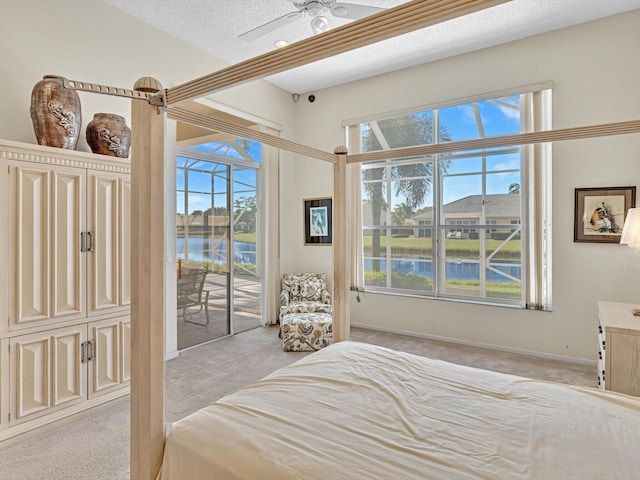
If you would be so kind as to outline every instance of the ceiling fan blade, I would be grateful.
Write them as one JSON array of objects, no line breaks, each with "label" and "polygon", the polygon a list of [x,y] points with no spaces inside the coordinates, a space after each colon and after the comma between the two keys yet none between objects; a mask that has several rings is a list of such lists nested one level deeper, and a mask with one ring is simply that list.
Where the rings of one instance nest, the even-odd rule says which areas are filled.
[{"label": "ceiling fan blade", "polygon": [[237,37],[247,41],[253,41],[294,21],[301,17],[303,15],[301,11],[295,11],[275,19],[242,34]]},{"label": "ceiling fan blade", "polygon": [[384,8],[375,7],[363,5],[339,2],[334,4],[330,8],[331,12],[335,17],[351,19],[357,20],[365,17],[385,10]]}]

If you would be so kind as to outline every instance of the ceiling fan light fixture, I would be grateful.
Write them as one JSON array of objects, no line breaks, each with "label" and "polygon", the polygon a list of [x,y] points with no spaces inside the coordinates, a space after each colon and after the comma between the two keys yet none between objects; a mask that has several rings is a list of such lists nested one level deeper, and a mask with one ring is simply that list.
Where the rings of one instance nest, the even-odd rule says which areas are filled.
[{"label": "ceiling fan light fixture", "polygon": [[323,0],[307,0],[304,5],[304,8],[307,13],[312,16],[317,16],[321,14],[326,8],[325,4]]},{"label": "ceiling fan light fixture", "polygon": [[323,16],[316,16],[311,22],[311,27],[314,34],[319,34],[328,31],[330,28],[329,22],[327,18]]}]

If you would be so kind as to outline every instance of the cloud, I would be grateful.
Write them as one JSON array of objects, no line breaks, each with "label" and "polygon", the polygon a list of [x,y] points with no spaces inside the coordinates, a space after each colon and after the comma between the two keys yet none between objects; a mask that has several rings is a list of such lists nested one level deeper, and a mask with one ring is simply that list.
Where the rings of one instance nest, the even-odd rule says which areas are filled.
[{"label": "cloud", "polygon": [[470,105],[461,105],[457,107],[457,108],[463,112],[463,116],[462,118],[465,123],[470,123],[475,125],[476,123],[476,119],[474,111],[472,106]]},{"label": "cloud", "polygon": [[501,113],[510,120],[513,120],[520,121],[520,111],[517,109],[508,108],[500,105],[498,107]]}]

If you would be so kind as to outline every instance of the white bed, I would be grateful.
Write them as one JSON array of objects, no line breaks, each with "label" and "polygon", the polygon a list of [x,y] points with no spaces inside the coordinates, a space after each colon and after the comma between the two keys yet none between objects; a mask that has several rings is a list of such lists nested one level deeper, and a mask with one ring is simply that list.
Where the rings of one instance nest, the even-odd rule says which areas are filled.
[{"label": "white bed", "polygon": [[174,424],[166,444],[160,480],[242,480],[435,479],[554,479],[640,479],[640,399],[590,388],[562,385],[476,369],[355,342],[340,342],[310,355],[222,399]]}]

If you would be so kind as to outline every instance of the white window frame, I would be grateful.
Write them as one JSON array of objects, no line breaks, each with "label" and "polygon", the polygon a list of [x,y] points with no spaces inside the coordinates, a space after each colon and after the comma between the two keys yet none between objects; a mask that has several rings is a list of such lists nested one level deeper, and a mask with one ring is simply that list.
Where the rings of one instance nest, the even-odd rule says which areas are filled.
[{"label": "white window frame", "polygon": [[[521,274],[522,294],[519,302],[485,297],[473,298],[444,294],[435,285],[432,291],[425,292],[364,285],[362,212],[360,211],[362,182],[360,174],[353,172],[358,181],[352,183],[352,189],[358,184],[358,192],[352,192],[351,212],[356,220],[353,224],[361,226],[355,236],[359,237],[353,257],[355,274],[352,279],[352,288],[375,293],[402,295],[517,307],[541,310],[552,310],[551,280],[551,148],[549,144],[521,146],[521,185],[520,190],[521,222],[516,229],[510,222],[500,226],[493,220],[480,223],[480,219],[453,228],[487,232],[499,229],[513,230],[512,234],[520,231],[522,236]],[[539,84],[445,102],[432,106],[423,106],[366,118],[351,119],[343,122],[350,151],[361,152],[361,124],[429,110],[434,111],[434,131],[438,132],[437,109],[519,94],[526,97],[521,108],[521,128],[523,132],[551,129],[551,83]],[[414,225],[420,229],[433,229],[434,236],[433,277],[435,282],[442,248],[438,249],[440,236],[444,236],[456,221],[446,221],[442,219],[439,210],[442,206],[438,168],[434,167],[433,196],[433,213],[435,221],[430,225]],[[389,278],[392,270],[390,266],[387,270],[387,285],[392,285]],[[390,248],[386,248],[385,256],[389,257]],[[387,162],[378,162],[377,166],[382,167]],[[404,160],[390,160],[391,163]],[[387,220],[391,213],[387,211]]]}]

